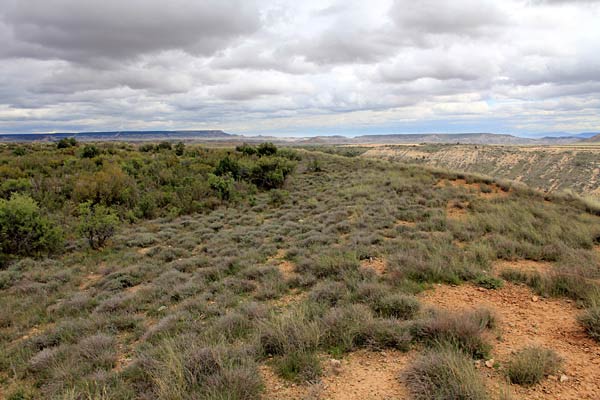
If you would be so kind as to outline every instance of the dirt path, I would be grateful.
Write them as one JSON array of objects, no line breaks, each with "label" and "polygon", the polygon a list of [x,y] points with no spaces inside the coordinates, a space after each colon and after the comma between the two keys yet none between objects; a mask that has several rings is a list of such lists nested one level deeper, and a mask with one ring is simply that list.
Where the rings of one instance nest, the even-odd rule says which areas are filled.
[{"label": "dirt path", "polygon": [[265,399],[274,400],[297,400],[301,399],[346,400],[395,400],[406,399],[408,395],[405,389],[399,382],[397,378],[399,373],[406,368],[414,357],[415,353],[403,353],[395,351],[372,352],[365,350],[361,350],[348,355],[342,360],[339,369],[333,367],[330,361],[326,357],[322,363],[324,370],[324,375],[320,383],[311,385],[300,385],[289,383],[277,377],[268,366],[262,366],[261,369],[265,383]]},{"label": "dirt path", "polygon": [[496,399],[501,387],[506,387],[502,366],[509,358],[511,353],[527,345],[536,344],[551,348],[558,352],[565,360],[561,373],[567,376],[567,380],[561,383],[558,377],[552,377],[531,388],[525,388],[515,385],[510,385],[510,393],[519,399],[600,399],[600,346],[588,337],[577,321],[577,316],[580,312],[571,301],[559,299],[547,299],[534,296],[530,289],[524,286],[507,283],[503,288],[496,290],[488,290],[468,285],[463,285],[454,287],[438,285],[432,290],[420,295],[425,304],[451,310],[462,310],[482,306],[496,310],[500,320],[500,337],[494,340],[493,357],[501,366],[499,371],[483,367],[482,372],[489,380],[491,389],[496,392]]}]

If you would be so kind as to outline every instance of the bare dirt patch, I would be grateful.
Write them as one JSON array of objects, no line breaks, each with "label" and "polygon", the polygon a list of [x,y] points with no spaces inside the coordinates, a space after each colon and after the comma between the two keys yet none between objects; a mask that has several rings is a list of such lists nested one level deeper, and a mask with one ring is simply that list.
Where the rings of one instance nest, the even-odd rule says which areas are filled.
[{"label": "bare dirt patch", "polygon": [[385,273],[386,267],[385,262],[382,258],[371,257],[369,258],[361,261],[361,268],[370,269],[374,270],[377,275],[382,275]]},{"label": "bare dirt patch", "polygon": [[416,222],[412,221],[397,220],[394,225],[396,227],[402,226],[405,227],[414,227],[416,226]]},{"label": "bare dirt patch", "polygon": [[525,273],[532,274],[538,273],[541,274],[547,274],[551,272],[553,267],[550,263],[546,262],[542,262],[530,260],[517,260],[513,261],[501,260],[493,263],[493,271],[497,274],[506,269],[512,269],[520,271]]},{"label": "bare dirt patch", "polygon": [[494,339],[493,357],[500,365],[499,371],[481,366],[481,372],[488,378],[490,388],[498,394],[506,385],[503,368],[512,353],[526,346],[535,344],[555,349],[565,360],[561,373],[567,376],[567,380],[561,383],[558,377],[550,378],[531,388],[510,385],[510,392],[520,399],[600,399],[600,346],[588,337],[576,318],[581,311],[569,300],[540,298],[534,295],[530,289],[525,286],[506,283],[503,288],[496,290],[487,290],[469,285],[463,285],[454,287],[437,285],[435,290],[426,292],[420,296],[426,304],[449,310],[461,310],[484,306],[496,310],[500,320],[501,335]]},{"label": "bare dirt patch", "polygon": [[285,278],[290,278],[294,276],[296,272],[295,273],[295,268],[294,264],[289,261],[284,259],[286,252],[284,249],[279,249],[276,254],[267,260],[268,263],[272,263],[277,265],[279,270]]},{"label": "bare dirt patch", "polygon": [[266,387],[265,398],[274,400],[309,399],[350,400],[381,400],[404,399],[408,397],[408,393],[403,385],[398,380],[398,374],[409,365],[415,353],[403,353],[396,351],[373,352],[365,350],[361,350],[350,354],[340,361],[341,366],[334,368],[328,358],[324,355],[322,363],[324,371],[324,375],[319,383],[299,385],[287,382],[276,376],[269,366],[262,366],[261,370]]},{"label": "bare dirt patch", "polygon": [[288,293],[276,299],[270,301],[271,305],[278,307],[283,307],[295,304],[297,304],[306,299],[307,295],[307,292],[296,289],[293,289]]},{"label": "bare dirt patch", "polygon": [[79,290],[83,290],[87,289],[93,285],[103,277],[103,274],[92,273],[87,275],[82,279],[82,280],[79,286]]},{"label": "bare dirt patch", "polygon": [[508,197],[511,191],[505,191],[498,185],[494,183],[489,184],[479,183],[469,183],[464,179],[459,179],[453,180],[441,179],[436,185],[436,187],[445,187],[449,186],[454,187],[458,187],[466,189],[467,191],[474,192],[480,197],[488,199]]},{"label": "bare dirt patch", "polygon": [[457,202],[449,202],[446,207],[446,217],[450,219],[459,220],[466,218],[468,213],[466,208],[468,205],[467,203]]},{"label": "bare dirt patch", "polygon": [[146,256],[153,248],[154,247],[147,247],[145,248],[139,248],[137,251],[138,254]]}]

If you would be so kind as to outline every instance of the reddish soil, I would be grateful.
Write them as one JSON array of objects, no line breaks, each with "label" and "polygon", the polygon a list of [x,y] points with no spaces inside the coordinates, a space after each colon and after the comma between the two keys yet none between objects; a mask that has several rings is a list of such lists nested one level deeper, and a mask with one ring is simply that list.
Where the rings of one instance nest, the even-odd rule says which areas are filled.
[{"label": "reddish soil", "polygon": [[412,227],[416,226],[416,222],[411,221],[397,220],[394,226],[397,227],[399,226]]},{"label": "reddish soil", "polygon": [[294,264],[288,261],[283,259],[285,256],[285,249],[279,249],[276,254],[272,257],[268,259],[268,263],[272,263],[277,265],[280,271],[285,278],[290,278],[294,276],[295,272],[295,268]]},{"label": "reddish soil", "polygon": [[447,218],[452,219],[458,220],[463,219],[467,216],[467,208],[468,204],[456,202],[448,202],[446,209],[446,214]]},{"label": "reddish soil", "polygon": [[350,354],[341,360],[338,367],[324,355],[323,358],[324,374],[320,383],[299,385],[287,382],[276,376],[269,366],[263,365],[261,369],[266,388],[265,393],[265,398],[270,400],[313,399],[344,400],[383,400],[402,399],[407,398],[408,394],[397,378],[399,373],[409,365],[415,353],[403,353],[396,351],[374,352],[362,350]]},{"label": "reddish soil", "polygon": [[361,261],[361,267],[363,268],[370,269],[374,270],[376,274],[381,275],[385,274],[386,267],[385,262],[383,259],[379,258],[370,258]]},{"label": "reddish soil", "polygon": [[[509,196],[510,191],[503,191],[501,187],[494,183],[488,185],[484,184],[476,183],[468,183],[463,179],[452,180],[442,179],[435,185],[438,187],[444,187],[448,186],[457,187],[461,187],[467,189],[467,191],[474,191],[480,196],[487,199]],[[481,188],[486,188],[491,191],[487,193],[483,192]]]},{"label": "reddish soil", "polygon": [[79,286],[79,290],[84,290],[90,287],[95,283],[100,280],[103,276],[104,275],[93,273],[86,275],[82,280]]},{"label": "reddish soil", "polygon": [[545,274],[551,272],[553,267],[550,263],[546,262],[542,262],[530,260],[524,260],[508,261],[502,260],[494,263],[493,268],[496,273],[499,273],[503,270],[508,269],[512,269],[519,270],[526,273],[536,273]]},{"label": "reddish soil", "polygon": [[[438,285],[433,291],[428,291],[420,296],[425,304],[449,310],[461,310],[483,306],[496,310],[500,320],[500,336],[494,339],[493,358],[501,365],[498,370],[485,367],[481,367],[482,374],[489,380],[489,385],[497,394],[507,386],[503,370],[512,352],[533,344],[541,345],[556,350],[564,359],[562,370],[557,376],[548,378],[541,383],[530,388],[510,384],[510,392],[519,399],[600,399],[600,345],[589,338],[576,320],[580,310],[569,300],[539,298],[532,293],[530,289],[524,286],[507,283],[503,288],[496,290],[488,290],[468,285],[451,287]],[[564,374],[568,380],[561,383],[559,377]]]}]

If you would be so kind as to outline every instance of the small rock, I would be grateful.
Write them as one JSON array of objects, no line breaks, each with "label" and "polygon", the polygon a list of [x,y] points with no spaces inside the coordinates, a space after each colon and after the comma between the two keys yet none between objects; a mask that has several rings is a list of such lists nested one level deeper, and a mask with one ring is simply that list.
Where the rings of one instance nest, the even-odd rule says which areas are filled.
[{"label": "small rock", "polygon": [[331,368],[332,372],[337,375],[340,373],[342,368],[341,361],[336,359],[330,359],[329,361]]},{"label": "small rock", "polygon": [[561,383],[563,383],[569,380],[569,377],[567,375],[563,374],[562,374],[559,379]]},{"label": "small rock", "polygon": [[532,300],[533,302],[537,302],[539,299],[539,297],[537,296],[532,296]]},{"label": "small rock", "polygon": [[490,359],[486,361],[485,362],[485,366],[489,368],[493,368],[494,364],[494,360],[495,361],[492,357],[492,359]]},{"label": "small rock", "polygon": [[163,305],[161,306],[156,310],[160,312],[166,310],[167,308],[167,307]]}]

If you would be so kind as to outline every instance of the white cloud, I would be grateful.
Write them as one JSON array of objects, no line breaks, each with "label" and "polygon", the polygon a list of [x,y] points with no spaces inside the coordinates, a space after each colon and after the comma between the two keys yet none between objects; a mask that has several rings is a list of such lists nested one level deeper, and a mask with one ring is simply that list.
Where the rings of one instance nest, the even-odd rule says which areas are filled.
[{"label": "white cloud", "polygon": [[446,122],[454,128],[528,131],[598,129],[600,82],[600,1],[463,0],[447,1],[376,0],[371,2],[334,0],[294,2],[287,0],[223,1],[97,0],[0,0],[0,129],[4,131],[40,131],[106,129],[168,129],[219,128],[251,133],[336,131],[401,131],[408,128],[427,130]]}]

